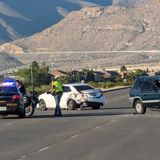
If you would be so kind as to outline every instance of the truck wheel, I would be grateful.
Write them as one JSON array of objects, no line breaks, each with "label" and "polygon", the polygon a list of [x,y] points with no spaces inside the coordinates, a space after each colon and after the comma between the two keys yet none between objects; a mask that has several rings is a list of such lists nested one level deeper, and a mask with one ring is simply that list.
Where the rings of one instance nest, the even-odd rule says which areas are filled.
[{"label": "truck wheel", "polygon": [[146,106],[145,108],[140,100],[138,100],[134,103],[134,107],[137,114],[145,114],[146,110]]},{"label": "truck wheel", "polygon": [[69,110],[75,110],[75,109],[77,105],[75,101],[73,100],[69,100],[67,104]]},{"label": "truck wheel", "polygon": [[93,111],[94,110],[96,110],[100,109],[100,106],[92,106]]}]

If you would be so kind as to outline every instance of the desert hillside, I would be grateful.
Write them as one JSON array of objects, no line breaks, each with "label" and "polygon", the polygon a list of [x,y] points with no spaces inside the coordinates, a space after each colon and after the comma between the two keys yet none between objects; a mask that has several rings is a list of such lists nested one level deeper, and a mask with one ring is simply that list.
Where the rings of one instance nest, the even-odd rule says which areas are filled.
[{"label": "desert hillside", "polygon": [[1,71],[11,68],[12,68],[16,69],[14,68],[20,66],[23,64],[14,57],[5,53],[0,53],[0,73],[1,75]]},{"label": "desert hillside", "polygon": [[[159,32],[160,30],[159,19],[160,9],[159,11],[160,4],[160,0],[145,0],[137,1],[133,4],[129,2],[134,2],[130,0],[114,0],[114,6],[106,7],[86,7],[79,11],[71,12],[68,16],[58,23],[43,31],[30,37],[18,40],[11,43],[6,43],[0,46],[0,52],[11,53],[19,61],[24,64],[29,64],[34,60],[41,62],[46,62],[52,68],[70,69],[77,68],[93,68],[91,67],[99,68],[125,65],[134,64],[143,64],[152,65],[153,63],[157,64],[160,60],[159,52],[152,52],[155,50],[159,50],[160,42]],[[7,62],[4,58],[3,65],[7,64]],[[128,7],[125,7],[126,2],[128,2]],[[129,52],[134,50],[138,52]],[[147,53],[143,50],[149,51]]]},{"label": "desert hillside", "polygon": [[55,24],[64,18],[70,12],[76,10],[78,10],[86,6],[104,6],[111,5],[112,0],[80,0],[24,0],[0,0],[0,36],[0,43],[8,42],[14,40],[32,35],[45,29]]},{"label": "desert hillside", "polygon": [[[70,13],[67,17],[57,24],[41,32],[30,37],[18,40],[12,43],[17,46],[25,52],[45,52],[68,51],[97,51],[132,50],[156,50],[160,49],[160,38],[158,33],[160,32],[160,27],[159,23],[160,19],[160,9],[159,11],[160,4],[160,0],[150,0],[149,2],[147,1],[138,6],[129,8],[117,6],[112,6],[104,8],[96,7],[86,7],[79,11],[75,11]],[[9,46],[6,47],[9,48]]]},{"label": "desert hillside", "polygon": [[112,5],[115,6],[122,6],[129,7],[133,7],[140,4],[145,2],[150,0],[113,0],[113,1]]},{"label": "desert hillside", "polygon": [[102,7],[114,5],[119,5],[127,7],[132,7],[140,3],[142,3],[147,0],[37,0],[28,0],[24,1],[20,0],[0,0],[0,23],[1,27],[0,32],[0,43],[3,43],[15,40],[29,36],[30,36],[47,28],[57,23],[65,17],[72,11],[79,10],[87,6],[102,6]]}]

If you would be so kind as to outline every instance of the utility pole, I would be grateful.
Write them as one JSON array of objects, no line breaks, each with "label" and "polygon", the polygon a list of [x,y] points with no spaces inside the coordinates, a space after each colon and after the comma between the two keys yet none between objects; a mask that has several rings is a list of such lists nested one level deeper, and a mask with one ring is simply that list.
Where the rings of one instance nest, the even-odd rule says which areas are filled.
[{"label": "utility pole", "polygon": [[31,62],[31,79],[32,91],[34,91],[33,84],[33,67]]}]

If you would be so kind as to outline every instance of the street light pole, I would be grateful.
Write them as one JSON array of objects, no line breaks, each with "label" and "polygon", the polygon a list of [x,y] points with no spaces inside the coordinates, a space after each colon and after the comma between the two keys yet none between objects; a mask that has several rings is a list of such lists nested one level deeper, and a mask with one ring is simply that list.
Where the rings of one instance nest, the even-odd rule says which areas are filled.
[{"label": "street light pole", "polygon": [[31,79],[32,91],[34,90],[33,87],[33,67],[31,62]]}]

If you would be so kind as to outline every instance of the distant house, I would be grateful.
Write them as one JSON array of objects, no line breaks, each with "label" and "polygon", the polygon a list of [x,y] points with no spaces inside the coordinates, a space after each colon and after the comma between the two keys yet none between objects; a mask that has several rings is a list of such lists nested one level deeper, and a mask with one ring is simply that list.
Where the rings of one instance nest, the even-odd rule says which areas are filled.
[{"label": "distant house", "polygon": [[56,78],[57,78],[69,75],[70,74],[61,70],[54,70],[49,73],[54,76]]},{"label": "distant house", "polygon": [[118,77],[119,77],[119,76],[118,72],[114,71],[94,71],[95,82],[96,80],[98,82],[107,80],[111,79],[114,79]]},{"label": "distant house", "polygon": [[107,71],[111,76],[113,78],[117,78],[121,76],[117,71]]},{"label": "distant house", "polygon": [[104,73],[100,71],[94,71],[94,79],[96,82],[103,81],[104,81]]}]

